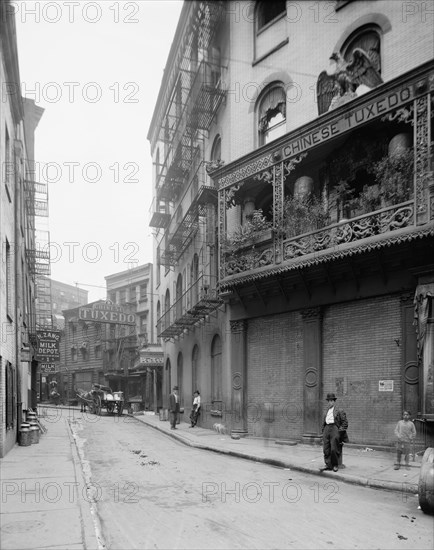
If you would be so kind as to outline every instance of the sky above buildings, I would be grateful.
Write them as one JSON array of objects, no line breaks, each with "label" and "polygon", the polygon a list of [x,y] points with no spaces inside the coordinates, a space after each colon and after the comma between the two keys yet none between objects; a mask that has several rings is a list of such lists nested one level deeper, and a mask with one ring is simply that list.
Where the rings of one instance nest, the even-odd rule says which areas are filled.
[{"label": "sky above buildings", "polygon": [[152,199],[152,163],[147,135],[168,54],[182,7],[181,0],[96,1],[13,1],[16,19],[22,95],[32,99],[45,110],[36,132],[36,181],[49,182],[49,222],[52,278],[88,290],[90,301],[105,297],[105,276],[152,261],[153,234],[149,224]]}]

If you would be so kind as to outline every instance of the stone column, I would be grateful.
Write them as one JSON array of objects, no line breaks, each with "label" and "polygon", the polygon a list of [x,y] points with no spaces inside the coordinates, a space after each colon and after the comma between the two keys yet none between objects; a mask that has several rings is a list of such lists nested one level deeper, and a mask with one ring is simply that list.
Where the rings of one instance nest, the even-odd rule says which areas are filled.
[{"label": "stone column", "polygon": [[157,369],[155,366],[152,371],[153,383],[153,406],[155,414],[159,413],[158,412],[157,392]]},{"label": "stone column", "polygon": [[231,343],[230,348],[232,396],[232,405],[231,410],[232,412],[231,433],[243,436],[248,434],[247,425],[247,352],[246,339],[247,323],[246,319],[245,320],[230,321],[231,337]]},{"label": "stone column", "polygon": [[303,323],[303,353],[304,375],[303,431],[303,442],[309,443],[313,442],[317,443],[321,441],[321,419],[323,410],[321,393],[322,389],[322,313],[321,308],[313,308],[302,311]]}]

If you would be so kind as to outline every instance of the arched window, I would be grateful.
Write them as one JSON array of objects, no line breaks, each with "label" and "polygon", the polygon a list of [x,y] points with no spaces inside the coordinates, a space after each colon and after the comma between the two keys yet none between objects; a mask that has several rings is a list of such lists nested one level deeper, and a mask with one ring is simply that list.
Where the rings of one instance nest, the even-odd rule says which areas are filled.
[{"label": "arched window", "polygon": [[194,391],[199,390],[199,381],[198,377],[199,371],[199,346],[195,345],[192,352],[192,396],[194,392]]},{"label": "arched window", "polygon": [[221,410],[222,392],[222,354],[221,339],[217,334],[213,339],[211,347],[211,390],[212,402],[216,404],[212,407]]},{"label": "arched window", "polygon": [[[157,303],[156,313],[157,323],[157,334],[160,334],[161,332],[162,327],[161,326],[161,304],[159,300]],[[158,342],[160,342],[160,340],[158,337]]]},{"label": "arched window", "polygon": [[349,37],[342,47],[342,54],[346,61],[350,61],[352,59],[352,55],[355,48],[360,48],[366,53],[374,68],[381,74],[381,38],[380,31],[376,25],[369,25],[360,28]]},{"label": "arched window", "polygon": [[165,299],[165,305],[163,323],[162,330],[164,330],[169,327],[170,319],[169,311],[170,309],[170,294],[169,289],[166,290]]},{"label": "arched window", "polygon": [[190,269],[191,294],[191,301],[192,305],[196,305],[198,301],[199,291],[198,287],[199,285],[198,281],[199,273],[199,258],[197,253],[194,253],[193,260]]},{"label": "arched window", "polygon": [[258,112],[258,125],[259,145],[263,145],[272,141],[286,133],[286,95],[283,85],[279,83],[269,86],[261,96],[259,100],[257,114]]},{"label": "arched window", "polygon": [[165,389],[166,397],[167,395],[168,397],[172,390],[171,377],[171,363],[169,358],[168,357],[166,362],[165,369]]},{"label": "arched window", "polygon": [[256,28],[258,32],[265,26],[272,21],[286,12],[286,0],[281,0],[279,1],[261,1],[257,2],[256,21]]},{"label": "arched window", "polygon": [[181,274],[179,274],[177,279],[176,286],[176,318],[179,319],[182,315],[183,306],[182,301],[182,293],[183,279]]},{"label": "arched window", "polygon": [[214,140],[211,152],[211,161],[220,161],[221,159],[221,139],[220,135],[217,135]]}]

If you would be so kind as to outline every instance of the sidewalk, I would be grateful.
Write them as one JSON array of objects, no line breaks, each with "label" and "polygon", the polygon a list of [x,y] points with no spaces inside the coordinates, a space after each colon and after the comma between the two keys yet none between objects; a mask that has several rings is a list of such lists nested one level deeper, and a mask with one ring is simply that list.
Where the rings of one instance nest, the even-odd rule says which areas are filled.
[{"label": "sidewalk", "polygon": [[[23,447],[16,445],[0,462],[1,496],[0,524],[1,546],[3,550],[35,550],[44,548],[69,550],[104,549],[95,503],[88,492],[89,482],[89,468],[76,445],[68,423],[68,418],[78,418],[80,414],[79,407],[60,407],[39,406],[39,418],[49,430],[41,435],[39,444]],[[367,487],[417,494],[421,458],[411,464],[410,471],[403,468],[397,471],[393,469],[395,454],[390,452],[344,446],[344,467],[336,473],[318,471],[323,465],[322,447],[255,438],[232,439],[230,435],[219,434],[212,430],[197,427],[189,428],[189,423],[181,422],[175,430],[171,430],[168,421],[159,421],[159,416],[147,413],[131,415],[135,420],[161,432],[189,446],[315,475]]]},{"label": "sidewalk", "polygon": [[337,473],[330,471],[319,472],[324,465],[323,455],[321,446],[302,444],[298,443],[247,437],[233,440],[230,435],[223,435],[211,430],[198,427],[189,428],[190,424],[181,421],[176,430],[171,430],[169,421],[160,421],[158,415],[146,414],[133,414],[134,418],[185,444],[193,447],[269,464],[280,467],[299,471],[367,487],[417,494],[420,468],[421,464],[421,457],[416,457],[416,461],[411,461],[409,470],[402,466],[400,470],[394,470],[395,452],[373,450],[369,448],[357,448],[345,445],[343,455],[343,466]]},{"label": "sidewalk", "polygon": [[18,550],[50,548],[50,550],[83,550],[87,548],[98,550],[105,548],[96,534],[99,530],[96,516],[94,512],[91,495],[87,495],[87,488],[75,443],[65,415],[58,417],[56,409],[47,411],[48,416],[39,418],[48,431],[40,436],[39,443],[28,446],[15,445],[7,455],[0,462],[1,498],[0,521],[1,548],[5,550]]}]

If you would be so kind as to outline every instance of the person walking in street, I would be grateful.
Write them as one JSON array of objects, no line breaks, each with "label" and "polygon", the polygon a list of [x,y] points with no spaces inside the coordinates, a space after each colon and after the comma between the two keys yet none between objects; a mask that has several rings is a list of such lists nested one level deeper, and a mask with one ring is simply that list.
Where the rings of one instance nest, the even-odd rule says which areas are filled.
[{"label": "person walking in street", "polygon": [[176,429],[176,425],[179,417],[180,409],[180,398],[178,394],[179,389],[178,386],[174,386],[172,392],[169,396],[169,403],[170,419],[171,429]]},{"label": "person walking in street", "polygon": [[198,390],[194,391],[194,396],[192,410],[190,416],[191,425],[190,427],[192,428],[196,426],[197,422],[200,412],[200,394]]},{"label": "person walking in street", "polygon": [[398,422],[395,429],[395,435],[397,438],[396,446],[397,452],[397,459],[394,468],[395,470],[399,470],[401,466],[401,456],[404,454],[406,469],[410,470],[409,459],[411,443],[415,440],[416,434],[416,429],[414,423],[410,419],[410,411],[404,409],[403,414],[403,419]]},{"label": "person walking in street", "polygon": [[327,393],[326,400],[328,404],[328,409],[324,417],[323,424],[323,448],[325,467],[321,468],[321,471],[330,470],[337,472],[342,451],[342,447],[343,443],[348,443],[349,439],[347,434],[348,424],[346,413],[341,409],[336,406],[336,397],[334,393]]}]

